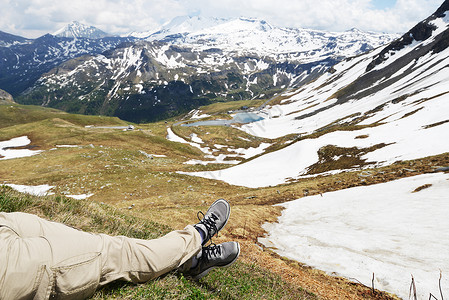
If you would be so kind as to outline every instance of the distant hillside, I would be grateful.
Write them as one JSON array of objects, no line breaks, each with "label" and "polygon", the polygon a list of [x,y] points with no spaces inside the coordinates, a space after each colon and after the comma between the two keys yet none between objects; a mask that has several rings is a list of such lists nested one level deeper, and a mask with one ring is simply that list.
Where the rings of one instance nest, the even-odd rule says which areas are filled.
[{"label": "distant hillside", "polygon": [[97,54],[116,47],[122,43],[131,41],[136,39],[132,38],[109,37],[90,39],[88,38],[78,39],[63,37],[58,37],[48,34],[36,39],[27,39],[0,32],[0,73],[0,88],[7,91],[15,97],[34,84],[36,80],[51,69],[68,60],[84,55],[88,55]]},{"label": "distant hillside", "polygon": [[15,45],[31,43],[32,40],[28,39],[18,36],[14,35],[1,31],[0,32],[0,47],[9,47],[13,45]]}]

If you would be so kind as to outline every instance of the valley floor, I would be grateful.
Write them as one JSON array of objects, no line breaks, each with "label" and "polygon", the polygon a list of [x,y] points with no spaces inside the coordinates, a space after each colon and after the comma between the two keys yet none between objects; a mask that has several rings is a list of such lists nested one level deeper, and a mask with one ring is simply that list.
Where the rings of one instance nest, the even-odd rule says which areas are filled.
[{"label": "valley floor", "polygon": [[[248,266],[253,265],[273,273],[294,288],[292,293],[300,289],[308,291],[300,297],[306,298],[313,294],[322,299],[389,299],[394,297],[377,290],[373,292],[368,282],[363,282],[368,286],[339,277],[329,276],[324,272],[306,265],[281,256],[257,241],[267,235],[262,224],[277,222],[283,208],[274,205],[305,197],[314,196],[352,187],[367,186],[435,171],[439,167],[449,165],[449,153],[416,160],[398,162],[384,167],[331,174],[305,178],[286,184],[261,188],[252,188],[231,185],[222,181],[185,175],[177,172],[216,171],[228,166],[224,164],[190,164],[185,162],[212,160],[207,155],[228,157],[222,161],[232,160],[245,161],[254,157],[244,157],[249,153],[238,149],[258,149],[262,144],[269,145],[264,151],[273,151],[293,137],[275,140],[258,138],[231,127],[171,127],[172,132],[189,143],[196,143],[200,148],[189,144],[169,141],[166,136],[172,122],[165,122],[136,125],[134,130],[103,128],[99,126],[127,126],[128,124],[116,118],[71,115],[57,111],[17,105],[8,106],[0,105],[0,117],[7,114],[10,118],[0,126],[0,141],[8,141],[14,138],[27,136],[29,144],[0,147],[2,151],[15,150],[39,151],[32,156],[9,159],[7,152],[0,152],[0,184],[14,184],[28,186],[47,185],[53,187],[47,191],[56,195],[78,196],[89,200],[72,200],[87,203],[112,206],[117,212],[151,221],[176,229],[195,222],[198,209],[205,211],[210,203],[219,198],[224,198],[230,201],[232,208],[231,220],[215,242],[238,240],[242,246],[241,262]],[[292,294],[287,294],[276,298],[291,298]],[[210,155],[200,150],[209,147]],[[71,216],[72,222],[76,222],[76,216]]]}]

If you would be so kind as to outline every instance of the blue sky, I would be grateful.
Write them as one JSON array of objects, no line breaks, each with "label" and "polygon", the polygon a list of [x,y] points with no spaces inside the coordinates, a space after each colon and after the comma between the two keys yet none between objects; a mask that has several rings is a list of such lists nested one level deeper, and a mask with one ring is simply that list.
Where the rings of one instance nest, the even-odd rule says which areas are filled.
[{"label": "blue sky", "polygon": [[231,18],[242,17],[255,17],[265,20],[274,25],[286,27],[297,27],[333,31],[344,31],[353,28],[368,31],[399,33],[403,33],[431,14],[442,4],[444,0],[223,0],[217,1],[201,0],[84,0],[0,0],[2,15],[0,19],[0,30],[25,37],[35,38],[47,33],[53,33],[68,23],[76,20],[86,24],[95,26],[106,32],[114,34],[126,34],[133,31],[149,31],[156,30],[163,24],[178,16],[188,15],[198,11],[201,16]]},{"label": "blue sky", "polygon": [[396,5],[396,0],[373,0],[372,3],[376,9],[382,10],[394,7],[395,3]]}]

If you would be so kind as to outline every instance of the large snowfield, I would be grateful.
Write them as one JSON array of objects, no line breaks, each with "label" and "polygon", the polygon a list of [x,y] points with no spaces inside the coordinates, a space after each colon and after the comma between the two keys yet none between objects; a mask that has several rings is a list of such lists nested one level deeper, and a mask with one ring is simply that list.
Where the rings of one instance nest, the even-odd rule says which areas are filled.
[{"label": "large snowfield", "polygon": [[[277,223],[263,225],[269,236],[259,240],[267,246],[276,248],[276,252],[283,256],[299,261],[330,273],[357,280],[370,287],[373,273],[375,277],[375,288],[394,293],[403,298],[408,299],[412,275],[413,275],[419,299],[429,299],[429,292],[440,298],[439,285],[440,269],[442,273],[442,287],[444,295],[449,295],[449,174],[436,173],[422,175],[364,187],[357,187],[303,198],[282,204],[285,209]],[[412,192],[417,188],[428,184],[432,185],[417,192]]]}]

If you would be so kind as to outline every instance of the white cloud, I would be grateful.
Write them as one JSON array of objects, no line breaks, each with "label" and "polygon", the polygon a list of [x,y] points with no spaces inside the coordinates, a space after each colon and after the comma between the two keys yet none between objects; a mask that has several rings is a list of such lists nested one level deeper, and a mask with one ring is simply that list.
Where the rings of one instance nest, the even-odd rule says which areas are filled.
[{"label": "white cloud", "polygon": [[166,0],[162,1],[150,0],[99,0],[95,1],[85,0],[62,1],[58,0],[0,0],[0,7],[2,7],[2,17],[0,21],[0,30],[28,37],[36,37],[49,32],[53,32],[74,20],[95,26],[107,32],[121,34],[133,31],[144,31],[151,30],[179,15],[185,15],[200,11],[200,15],[222,17],[235,17],[244,16],[261,18],[280,26],[310,28],[334,31],[343,31],[354,27],[364,30],[392,32],[404,32],[435,11],[443,0],[397,0],[396,5],[390,9],[382,10],[376,10],[373,4],[373,0],[291,0],[224,0],[220,1],[198,0]]},{"label": "white cloud", "polygon": [[[265,1],[266,5],[260,7],[257,11],[261,16],[265,16],[273,22],[285,26],[290,26],[320,29],[334,31],[343,31],[354,27],[364,30],[391,32],[405,32],[423,19],[427,17],[437,9],[442,2],[441,0],[398,0],[396,4],[393,8],[384,10],[376,10],[371,0],[318,0],[288,1],[278,0],[276,6],[267,6],[268,2],[274,1]],[[286,2],[291,2],[288,6]]]}]

